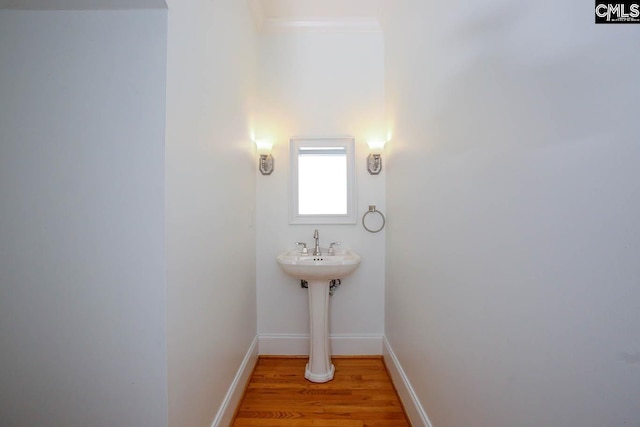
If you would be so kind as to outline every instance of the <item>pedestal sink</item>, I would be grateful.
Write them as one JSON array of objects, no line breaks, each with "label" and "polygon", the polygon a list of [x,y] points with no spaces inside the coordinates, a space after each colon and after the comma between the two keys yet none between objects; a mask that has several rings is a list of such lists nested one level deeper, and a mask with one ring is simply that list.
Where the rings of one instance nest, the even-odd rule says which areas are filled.
[{"label": "pedestal sink", "polygon": [[354,252],[347,250],[331,255],[315,256],[293,251],[285,252],[277,257],[277,261],[280,266],[288,275],[308,282],[309,305],[310,315],[310,357],[305,369],[305,378],[312,382],[321,383],[332,380],[334,375],[334,365],[331,363],[328,332],[328,309],[330,281],[334,279],[341,279],[357,269],[362,258]]}]

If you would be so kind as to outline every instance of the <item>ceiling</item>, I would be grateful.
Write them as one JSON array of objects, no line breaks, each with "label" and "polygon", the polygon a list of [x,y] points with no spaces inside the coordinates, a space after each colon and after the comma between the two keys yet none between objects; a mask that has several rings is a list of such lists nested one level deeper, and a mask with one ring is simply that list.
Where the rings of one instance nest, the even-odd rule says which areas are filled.
[{"label": "ceiling", "polygon": [[247,0],[249,4],[257,27],[262,31],[380,31],[380,0]]}]

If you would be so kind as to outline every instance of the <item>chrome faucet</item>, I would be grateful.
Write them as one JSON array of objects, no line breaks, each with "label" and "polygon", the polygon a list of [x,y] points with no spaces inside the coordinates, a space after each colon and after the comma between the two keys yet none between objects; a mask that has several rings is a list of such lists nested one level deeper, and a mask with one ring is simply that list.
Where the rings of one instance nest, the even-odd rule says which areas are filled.
[{"label": "chrome faucet", "polygon": [[295,242],[296,246],[303,246],[302,251],[301,249],[301,254],[304,255],[308,255],[308,252],[307,248],[306,243],[302,242]]},{"label": "chrome faucet", "polygon": [[341,242],[332,242],[329,247],[328,251],[328,255],[332,256],[335,255],[335,250],[334,246],[342,245],[341,244]]},{"label": "chrome faucet", "polygon": [[313,256],[320,256],[322,255],[321,252],[319,245],[319,233],[317,229],[314,232],[313,237],[315,240],[315,245],[313,253]]}]

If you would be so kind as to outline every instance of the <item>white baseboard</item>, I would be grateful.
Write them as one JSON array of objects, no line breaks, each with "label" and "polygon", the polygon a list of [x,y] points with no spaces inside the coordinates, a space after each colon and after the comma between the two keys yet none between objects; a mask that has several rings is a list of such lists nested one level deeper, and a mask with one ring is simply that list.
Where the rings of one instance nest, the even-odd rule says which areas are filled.
[{"label": "white baseboard", "polygon": [[386,337],[383,337],[383,357],[389,373],[407,414],[413,427],[433,427],[427,415],[409,381]]},{"label": "white baseboard", "polygon": [[[259,355],[308,355],[310,346],[308,334],[261,334],[259,337]],[[332,355],[382,355],[383,346],[382,343],[383,335],[342,335],[336,334],[329,336]]]},{"label": "white baseboard", "polygon": [[247,384],[251,376],[258,357],[258,337],[256,336],[253,340],[243,360],[216,416],[213,421],[212,427],[226,427],[230,425],[232,421],[236,410],[243,396]]}]

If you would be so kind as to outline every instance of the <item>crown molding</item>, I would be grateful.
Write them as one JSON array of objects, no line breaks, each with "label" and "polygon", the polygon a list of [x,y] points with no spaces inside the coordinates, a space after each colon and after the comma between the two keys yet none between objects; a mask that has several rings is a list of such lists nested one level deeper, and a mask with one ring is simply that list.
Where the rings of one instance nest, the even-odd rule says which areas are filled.
[{"label": "crown molding", "polygon": [[311,18],[290,18],[266,18],[261,21],[261,30],[264,32],[381,32],[382,30],[379,22],[376,18],[370,17]]}]

